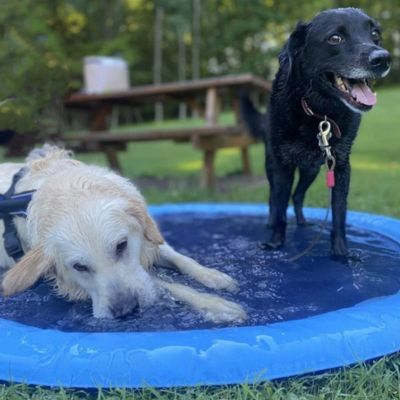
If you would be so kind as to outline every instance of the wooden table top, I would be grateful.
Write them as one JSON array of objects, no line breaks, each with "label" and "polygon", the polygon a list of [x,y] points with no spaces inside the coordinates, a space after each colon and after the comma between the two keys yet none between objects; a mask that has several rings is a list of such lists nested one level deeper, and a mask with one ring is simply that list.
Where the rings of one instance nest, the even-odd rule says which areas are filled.
[{"label": "wooden table top", "polygon": [[65,101],[66,107],[95,107],[102,104],[118,104],[151,102],[170,97],[180,99],[197,96],[205,92],[210,88],[214,88],[222,90],[227,89],[236,89],[240,87],[247,87],[250,89],[256,89],[267,92],[271,92],[271,83],[259,77],[252,74],[240,74],[211,78],[207,78],[189,81],[181,81],[151,85],[136,86],[124,91],[120,91],[98,94],[90,94],[82,92],[77,92],[70,95]]}]

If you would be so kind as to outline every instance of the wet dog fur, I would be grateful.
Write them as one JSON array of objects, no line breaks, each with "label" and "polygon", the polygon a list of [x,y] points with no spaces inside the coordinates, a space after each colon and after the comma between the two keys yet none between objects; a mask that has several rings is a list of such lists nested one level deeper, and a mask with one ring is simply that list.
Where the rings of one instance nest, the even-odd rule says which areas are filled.
[{"label": "wet dog fur", "polygon": [[[390,71],[390,55],[382,46],[380,29],[377,22],[360,10],[353,8],[342,8],[323,11],[308,23],[299,23],[284,47],[279,57],[280,66],[275,78],[267,114],[262,114],[257,111],[247,96],[243,96],[241,104],[243,117],[252,134],[264,139],[266,150],[266,172],[270,187],[269,216],[270,237],[264,247],[269,250],[279,249],[284,245],[287,220],[286,213],[291,194],[298,226],[306,224],[302,209],[306,192],[316,177],[325,158],[318,145],[317,137],[319,120],[305,114],[301,104],[302,97],[314,113],[325,115],[335,121],[341,130],[342,138],[332,137],[330,143],[337,163],[334,172],[336,184],[332,192],[332,213],[331,254],[336,258],[347,259],[351,254],[348,250],[345,231],[347,204],[350,181],[350,154],[361,120],[361,113],[372,108],[374,96],[366,80],[382,78]],[[299,173],[299,180],[293,194],[292,189],[296,169]]]},{"label": "wet dog fur", "polygon": [[[145,307],[157,301],[162,291],[167,291],[177,300],[182,301],[201,313],[205,319],[217,322],[241,322],[247,317],[241,306],[216,295],[200,292],[188,286],[159,279],[154,270],[156,264],[174,268],[212,289],[235,289],[235,281],[227,275],[214,269],[204,267],[192,259],[177,252],[166,243],[155,223],[148,213],[145,202],[137,188],[128,180],[105,168],[86,165],[72,158],[67,151],[51,146],[31,152],[25,164],[0,164],[0,190],[3,194],[10,186],[12,177],[21,167],[25,167],[26,173],[16,186],[16,193],[36,189],[27,211],[27,219],[16,217],[14,221],[26,255],[14,266],[14,260],[6,254],[4,247],[0,243],[0,265],[7,270],[2,283],[2,291],[5,296],[11,296],[27,289],[41,278],[50,279],[57,293],[71,301],[90,299],[93,307],[93,316],[101,318],[110,318],[126,316],[138,307]],[[5,229],[1,225],[0,234]]]}]

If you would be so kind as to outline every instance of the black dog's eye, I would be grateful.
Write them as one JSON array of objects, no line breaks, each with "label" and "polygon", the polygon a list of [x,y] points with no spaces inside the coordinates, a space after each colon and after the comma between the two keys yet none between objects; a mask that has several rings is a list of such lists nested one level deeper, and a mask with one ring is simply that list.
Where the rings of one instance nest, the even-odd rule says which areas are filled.
[{"label": "black dog's eye", "polygon": [[375,43],[379,43],[381,41],[381,37],[380,32],[376,29],[374,29],[371,33],[372,38]]},{"label": "black dog's eye", "polygon": [[332,45],[336,45],[341,43],[343,41],[343,37],[341,35],[337,34],[332,34],[328,39],[328,43]]},{"label": "black dog's eye", "polygon": [[119,257],[123,254],[127,247],[128,242],[127,241],[126,239],[117,244],[115,251],[116,255]]},{"label": "black dog's eye", "polygon": [[81,272],[88,272],[89,270],[88,266],[83,264],[77,263],[75,263],[74,265],[73,263],[73,267],[76,271]]}]

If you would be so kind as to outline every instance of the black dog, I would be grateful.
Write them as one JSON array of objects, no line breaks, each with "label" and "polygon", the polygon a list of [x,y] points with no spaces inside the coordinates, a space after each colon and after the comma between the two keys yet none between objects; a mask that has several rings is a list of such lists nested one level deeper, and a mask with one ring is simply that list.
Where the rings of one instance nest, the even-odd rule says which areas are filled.
[{"label": "black dog", "polygon": [[315,179],[322,165],[326,160],[326,154],[319,148],[317,137],[320,122],[326,118],[331,123],[333,134],[329,142],[336,161],[334,170],[335,184],[332,195],[333,226],[331,236],[331,254],[337,257],[348,257],[345,233],[346,210],[350,178],[350,151],[361,121],[361,112],[370,110],[376,102],[376,97],[369,85],[369,80],[386,76],[390,68],[390,54],[381,46],[381,34],[378,24],[362,11],[354,8],[339,8],[322,12],[309,23],[299,23],[281,52],[279,59],[280,67],[274,81],[267,115],[258,113],[246,96],[242,100],[242,111],[245,121],[254,135],[263,137],[266,145],[266,171],[270,186],[270,211],[269,224],[272,230],[271,236],[265,247],[269,249],[278,249],[285,243],[286,213],[293,183],[295,170],[299,169],[299,181],[292,197],[298,225],[306,224],[302,209],[306,191]]}]

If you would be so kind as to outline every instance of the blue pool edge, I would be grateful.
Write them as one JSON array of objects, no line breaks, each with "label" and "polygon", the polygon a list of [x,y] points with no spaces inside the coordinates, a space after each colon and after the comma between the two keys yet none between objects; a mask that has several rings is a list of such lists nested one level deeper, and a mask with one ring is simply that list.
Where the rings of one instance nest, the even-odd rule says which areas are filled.
[{"label": "blue pool edge", "polygon": [[[275,379],[324,370],[368,360],[398,351],[400,347],[400,294],[371,299],[351,307],[300,320],[295,320],[260,326],[168,332],[73,333],[32,327],[0,318],[0,380],[41,385],[83,388],[112,387],[138,388],[147,386],[162,387],[205,385],[219,385]],[[148,207],[153,216],[175,213],[197,213],[243,215],[257,215],[266,219],[267,206],[257,204],[197,204],[173,204]],[[358,212],[348,212],[348,223],[376,232],[400,243],[400,221],[393,218]],[[308,218],[321,218],[326,214],[324,209],[304,209]]]}]

